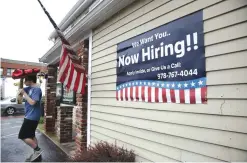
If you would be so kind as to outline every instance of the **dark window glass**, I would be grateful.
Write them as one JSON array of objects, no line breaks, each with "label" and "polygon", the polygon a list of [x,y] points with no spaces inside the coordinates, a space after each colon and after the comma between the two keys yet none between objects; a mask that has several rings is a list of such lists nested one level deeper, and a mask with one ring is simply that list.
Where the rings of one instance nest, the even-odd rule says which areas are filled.
[{"label": "dark window glass", "polygon": [[76,99],[76,95],[74,91],[69,90],[68,91],[62,83],[57,83],[56,94],[57,101],[58,100],[61,102],[59,103],[70,104],[72,105],[76,103],[75,101]]},{"label": "dark window glass", "polygon": [[1,68],[0,70],[0,74],[2,77],[3,73],[3,68]]},{"label": "dark window glass", "polygon": [[16,98],[12,98],[14,99],[11,99],[11,102],[16,102]]},{"label": "dark window glass", "polygon": [[12,76],[12,72],[13,73],[15,69],[8,68],[7,71],[7,76]]},{"label": "dark window glass", "polygon": [[11,69],[9,67],[7,70],[7,76],[11,76]]}]

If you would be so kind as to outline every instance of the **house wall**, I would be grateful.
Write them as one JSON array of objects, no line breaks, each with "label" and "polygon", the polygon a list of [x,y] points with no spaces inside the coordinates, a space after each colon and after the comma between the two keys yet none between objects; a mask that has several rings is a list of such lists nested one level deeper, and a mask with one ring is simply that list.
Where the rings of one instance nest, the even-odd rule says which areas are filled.
[{"label": "house wall", "polygon": [[[100,140],[112,142],[116,140],[119,145],[123,145],[129,149],[133,149],[137,155],[137,161],[247,161],[247,68],[247,1],[245,0],[171,0],[138,0],[120,12],[93,31],[92,68],[91,126],[91,144]],[[158,103],[128,102],[122,102],[116,101],[116,51],[118,43],[184,16],[203,9],[205,50],[208,93],[208,103],[196,105]]]}]

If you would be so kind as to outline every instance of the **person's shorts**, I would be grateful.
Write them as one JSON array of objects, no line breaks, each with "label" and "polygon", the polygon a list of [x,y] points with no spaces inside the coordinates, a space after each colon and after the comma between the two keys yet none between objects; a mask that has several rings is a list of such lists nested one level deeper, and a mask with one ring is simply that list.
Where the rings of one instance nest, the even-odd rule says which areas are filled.
[{"label": "person's shorts", "polygon": [[24,118],[24,119],[23,123],[19,132],[18,138],[20,139],[33,138],[35,137],[35,132],[39,122],[37,121],[31,120]]}]

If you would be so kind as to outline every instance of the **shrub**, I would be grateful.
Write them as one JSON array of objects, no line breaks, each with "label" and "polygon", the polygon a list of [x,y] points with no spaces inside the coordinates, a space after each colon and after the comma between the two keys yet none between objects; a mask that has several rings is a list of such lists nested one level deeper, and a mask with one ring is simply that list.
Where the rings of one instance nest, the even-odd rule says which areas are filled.
[{"label": "shrub", "polygon": [[110,144],[106,142],[100,142],[92,146],[90,146],[87,151],[82,152],[84,153],[76,154],[74,157],[72,161],[77,162],[135,162],[135,155],[133,151],[134,150],[127,151],[129,150],[122,148],[124,147],[117,147],[116,143],[114,144]]},{"label": "shrub", "polygon": [[39,123],[42,124],[44,123],[44,117],[40,117]]},{"label": "shrub", "polygon": [[45,96],[42,96],[41,101],[43,104],[45,101]]}]

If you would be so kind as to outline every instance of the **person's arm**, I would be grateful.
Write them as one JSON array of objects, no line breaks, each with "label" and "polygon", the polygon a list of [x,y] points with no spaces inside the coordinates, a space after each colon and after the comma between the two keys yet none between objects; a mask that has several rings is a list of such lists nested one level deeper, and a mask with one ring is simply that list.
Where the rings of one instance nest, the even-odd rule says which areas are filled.
[{"label": "person's arm", "polygon": [[34,100],[30,97],[29,96],[26,92],[24,92],[24,96],[27,102],[31,105],[35,105],[37,101]]},{"label": "person's arm", "polygon": [[30,105],[35,105],[40,99],[40,93],[41,93],[40,89],[33,89],[33,91],[31,97],[23,90],[22,92],[25,98]]}]

